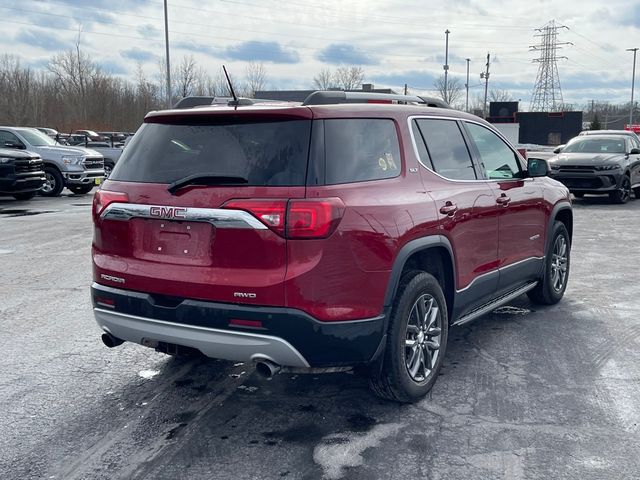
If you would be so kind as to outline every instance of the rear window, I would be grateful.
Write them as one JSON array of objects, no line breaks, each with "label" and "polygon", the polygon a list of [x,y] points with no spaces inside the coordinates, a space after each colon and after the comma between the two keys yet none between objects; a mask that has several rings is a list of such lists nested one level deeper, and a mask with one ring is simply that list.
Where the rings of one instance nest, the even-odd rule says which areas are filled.
[{"label": "rear window", "polygon": [[394,121],[386,119],[333,119],[324,121],[326,160],[326,185],[385,179],[399,176],[401,169],[401,160],[397,134]]},{"label": "rear window", "polygon": [[311,125],[311,120],[279,121],[203,124],[199,121],[189,125],[175,124],[145,123],[136,134],[123,153],[112,173],[111,179],[121,181],[167,184],[191,175],[202,174],[246,178],[249,186],[300,186],[305,184]]}]

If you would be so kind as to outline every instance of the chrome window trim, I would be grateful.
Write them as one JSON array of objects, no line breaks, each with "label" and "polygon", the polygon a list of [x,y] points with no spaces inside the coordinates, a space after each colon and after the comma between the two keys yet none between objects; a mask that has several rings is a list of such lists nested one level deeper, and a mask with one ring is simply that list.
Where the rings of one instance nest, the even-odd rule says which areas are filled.
[{"label": "chrome window trim", "polygon": [[[268,230],[268,227],[248,212],[242,210],[197,208],[187,207],[121,203],[110,203],[99,216],[104,220],[110,220],[127,221],[133,218],[139,218],[158,219],[172,221],[202,222],[211,224],[218,228],[243,229]],[[180,217],[167,214],[151,214],[151,209],[158,209],[163,213],[175,208],[179,209]]]},{"label": "chrome window trim", "polygon": [[[423,163],[418,151],[417,145],[412,126],[412,121],[418,119],[441,120],[446,120],[458,122],[466,122],[476,124],[489,130],[497,135],[512,151],[523,164],[526,164],[520,154],[510,144],[503,135],[495,129],[489,128],[483,123],[470,119],[458,117],[431,115],[412,115],[407,118],[407,124],[412,142],[413,150],[419,164],[430,172],[442,179],[450,182],[467,183],[480,183],[514,181],[519,181],[528,180],[527,178],[519,179],[480,179],[472,180],[452,179],[445,177],[432,169]],[[469,152],[472,159],[475,165],[473,152]]]}]

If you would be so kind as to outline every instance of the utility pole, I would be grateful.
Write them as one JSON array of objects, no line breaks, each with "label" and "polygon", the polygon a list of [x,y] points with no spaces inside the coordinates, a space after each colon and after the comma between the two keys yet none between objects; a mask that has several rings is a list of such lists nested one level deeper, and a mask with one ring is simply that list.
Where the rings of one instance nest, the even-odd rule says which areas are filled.
[{"label": "utility pole", "polygon": [[486,71],[480,74],[480,78],[485,80],[484,102],[483,105],[483,118],[487,119],[486,118],[487,97],[488,93],[488,84],[490,73],[489,74],[490,64],[490,53],[488,53],[487,56]]},{"label": "utility pole", "polygon": [[466,57],[466,82],[465,86],[466,90],[466,94],[465,111],[468,112],[469,110],[468,103],[469,105],[469,77],[470,59]]},{"label": "utility pole", "polygon": [[164,10],[165,32],[166,56],[166,86],[167,104],[167,108],[172,108],[171,81],[171,77],[170,73],[171,69],[170,65],[169,42],[168,17],[168,11],[167,0],[164,0]]},{"label": "utility pole", "polygon": [[629,129],[633,123],[634,98],[635,69],[636,65],[636,55],[639,48],[631,48],[626,51],[633,51],[634,58],[633,63],[631,97],[630,113],[629,124]]},{"label": "utility pole", "polygon": [[405,96],[408,95],[408,86],[405,82],[404,87],[404,94]]},{"label": "utility pole", "polygon": [[444,101],[448,103],[449,102],[448,81],[448,71],[449,67],[448,62],[448,46],[449,42],[448,40],[450,32],[448,29],[445,32],[446,39],[445,52],[445,63],[443,67],[444,69]]}]

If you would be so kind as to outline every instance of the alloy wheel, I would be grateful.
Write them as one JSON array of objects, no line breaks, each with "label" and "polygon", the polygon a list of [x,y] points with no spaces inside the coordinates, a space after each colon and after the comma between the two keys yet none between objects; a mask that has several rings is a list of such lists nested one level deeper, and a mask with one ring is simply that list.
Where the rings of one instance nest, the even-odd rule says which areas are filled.
[{"label": "alloy wheel", "polygon": [[50,193],[55,189],[56,185],[56,180],[52,174],[48,172],[45,172],[45,182],[41,188],[41,191],[46,194]]},{"label": "alloy wheel", "polygon": [[560,235],[556,239],[553,250],[551,261],[551,287],[557,292],[562,291],[566,281],[568,261],[568,247],[567,242],[564,236]]},{"label": "alloy wheel", "polygon": [[435,298],[427,293],[417,299],[410,311],[405,336],[405,362],[407,370],[412,380],[419,383],[425,381],[436,365],[439,354],[442,329],[442,314]]}]

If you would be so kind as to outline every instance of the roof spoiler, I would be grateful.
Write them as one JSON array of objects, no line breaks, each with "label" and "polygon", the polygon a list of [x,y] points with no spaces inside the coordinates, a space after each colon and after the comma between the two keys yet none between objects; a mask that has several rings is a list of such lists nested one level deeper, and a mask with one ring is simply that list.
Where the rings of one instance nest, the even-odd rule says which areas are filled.
[{"label": "roof spoiler", "polygon": [[419,96],[380,93],[360,92],[329,91],[317,91],[310,94],[301,105],[307,106],[314,105],[324,105],[354,103],[404,104],[421,105],[430,107],[445,108],[451,108],[449,104],[438,98]]},{"label": "roof spoiler", "polygon": [[241,97],[235,100],[231,97],[198,96],[197,96],[192,96],[188,97],[185,97],[178,101],[173,107],[173,109],[186,109],[205,106],[218,105],[218,106],[223,105],[235,107],[240,106],[247,106],[262,103],[282,103],[281,101],[264,99],[254,99]]}]

